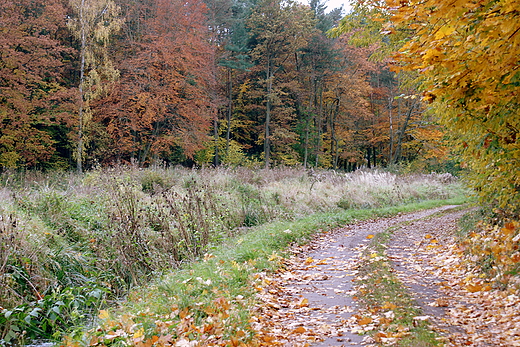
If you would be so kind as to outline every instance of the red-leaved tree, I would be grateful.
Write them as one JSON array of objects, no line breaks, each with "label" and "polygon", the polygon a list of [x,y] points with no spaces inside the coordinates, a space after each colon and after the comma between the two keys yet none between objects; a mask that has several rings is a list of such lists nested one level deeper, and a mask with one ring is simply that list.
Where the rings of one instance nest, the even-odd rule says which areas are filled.
[{"label": "red-leaved tree", "polygon": [[112,140],[104,159],[119,160],[133,160],[142,165],[155,160],[180,160],[174,153],[181,153],[181,157],[191,158],[203,145],[206,140],[215,109],[211,102],[211,89],[214,84],[214,51],[209,39],[210,34],[205,15],[206,8],[202,0],[191,0],[185,1],[151,0],[132,10],[131,16],[126,25],[131,27],[122,30],[128,34],[123,38],[119,52],[119,68],[121,72],[121,80],[112,93],[98,104],[95,119],[106,127],[107,132]]}]

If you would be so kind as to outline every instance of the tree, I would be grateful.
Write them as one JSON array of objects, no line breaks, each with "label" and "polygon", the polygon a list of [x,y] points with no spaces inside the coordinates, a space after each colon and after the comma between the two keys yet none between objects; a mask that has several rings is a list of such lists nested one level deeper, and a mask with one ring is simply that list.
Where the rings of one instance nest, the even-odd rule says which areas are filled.
[{"label": "tree", "polygon": [[231,140],[232,123],[234,103],[233,99],[234,85],[234,72],[241,72],[246,71],[254,65],[250,61],[249,50],[247,43],[249,36],[246,29],[246,19],[250,11],[250,5],[246,2],[236,0],[231,8],[233,14],[232,19],[229,23],[228,34],[224,42],[224,49],[219,57],[219,65],[224,68],[224,72],[226,83],[225,93],[227,97],[227,109],[225,110],[226,118],[226,138],[225,155],[228,157]]},{"label": "tree", "polygon": [[396,57],[402,69],[421,71],[424,98],[450,131],[452,142],[456,145],[465,165],[470,169],[470,178],[474,187],[479,191],[483,202],[495,201],[498,206],[516,214],[520,213],[520,176],[517,171],[520,166],[520,118],[518,113],[519,105],[520,75],[518,53],[520,46],[520,0],[448,1],[438,1],[428,0],[413,4],[406,1],[386,0],[386,6],[392,17],[387,29],[393,31],[409,28],[414,30],[413,36],[407,41]]},{"label": "tree", "polygon": [[335,42],[336,48],[341,54],[341,64],[339,69],[328,78],[324,95],[324,108],[326,112],[327,137],[329,144],[329,165],[336,169],[342,163],[345,168],[350,170],[357,165],[364,165],[364,150],[370,147],[371,136],[368,132],[371,126],[374,113],[370,108],[369,98],[374,89],[370,82],[370,74],[376,70],[376,64],[369,62],[368,58],[373,49],[356,47],[348,43],[348,37],[341,37]]},{"label": "tree", "polygon": [[37,2],[26,0],[0,2],[0,77],[0,166],[5,167],[33,167],[46,165],[58,161],[55,157],[57,139],[53,131],[67,123],[71,106],[71,94],[63,77],[67,68],[62,58],[72,55],[72,50],[63,45],[64,35],[63,19],[67,13],[63,2],[56,0]]},{"label": "tree", "polygon": [[324,91],[328,88],[327,84],[331,82],[330,77],[339,72],[341,63],[339,49],[334,46],[337,41],[326,36],[326,32],[332,28],[341,18],[341,8],[325,13],[326,5],[319,0],[311,0],[310,5],[315,21],[315,29],[306,47],[303,48],[299,66],[297,67],[304,92],[299,107],[302,111],[300,122],[304,124],[303,135],[303,165],[307,168],[312,147],[316,166],[320,164],[320,154],[322,150],[322,137],[324,129],[324,114],[325,110],[324,99]]},{"label": "tree", "polygon": [[76,16],[69,19],[68,25],[73,34],[79,42],[79,94],[78,99],[78,134],[76,152],[77,171],[81,172],[82,168],[85,137],[85,130],[91,117],[90,105],[92,100],[107,91],[107,84],[116,80],[119,73],[113,66],[108,56],[108,44],[111,36],[120,29],[123,20],[119,18],[119,9],[112,0],[68,0]]},{"label": "tree", "polygon": [[434,157],[440,158],[444,157],[445,151],[444,145],[441,140],[443,129],[432,115],[425,112],[425,104],[419,96],[417,77],[419,72],[413,71],[395,73],[388,70],[394,62],[393,56],[411,36],[414,31],[406,26],[391,28],[384,24],[390,19],[390,13],[379,1],[358,1],[351,12],[342,19],[338,27],[328,31],[334,37],[347,34],[349,43],[359,47],[372,47],[372,52],[368,59],[377,63],[377,68],[371,72],[371,82],[373,89],[370,97],[371,109],[373,114],[372,125],[365,130],[366,135],[370,134],[367,140],[366,157],[368,166],[376,162],[377,157],[375,153],[377,151],[382,163],[390,165],[405,161],[422,160],[427,157],[429,161]]},{"label": "tree", "polygon": [[[313,17],[308,7],[290,1],[284,2],[277,0],[262,0],[254,10],[248,23],[252,37],[253,48],[250,54],[256,62],[264,68],[265,96],[264,148],[264,158],[265,168],[270,166],[272,139],[271,123],[272,119],[273,103],[280,92],[275,89],[275,80],[277,73],[281,72],[287,64],[296,62],[290,60],[296,58],[299,50],[307,45],[308,40],[314,28]],[[281,132],[279,138],[287,138]]]},{"label": "tree", "polygon": [[98,106],[96,120],[104,125],[113,140],[113,147],[106,159],[123,160],[134,160],[142,166],[156,160],[181,161],[185,158],[192,158],[196,151],[202,149],[207,140],[210,123],[214,116],[215,108],[212,104],[212,92],[215,82],[214,50],[210,42],[211,34],[207,26],[206,7],[201,0],[182,1],[156,0],[141,4],[140,13],[128,24],[139,28],[139,31],[124,28],[125,38],[122,49],[128,53],[120,55],[118,62],[121,72],[121,77],[115,89],[103,103]]}]

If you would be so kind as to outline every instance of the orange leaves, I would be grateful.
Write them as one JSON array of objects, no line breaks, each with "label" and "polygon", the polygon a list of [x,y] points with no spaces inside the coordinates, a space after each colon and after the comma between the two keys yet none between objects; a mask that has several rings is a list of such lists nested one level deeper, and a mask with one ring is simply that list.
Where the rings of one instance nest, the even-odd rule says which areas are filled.
[{"label": "orange leaves", "polygon": [[471,284],[467,284],[465,287],[468,292],[473,293],[483,291],[489,291],[492,289],[491,285],[487,284],[483,284],[477,283],[476,284],[470,283]]},{"label": "orange leaves", "polygon": [[362,325],[367,325],[373,322],[373,319],[369,317],[365,317],[361,318],[358,322],[358,324],[364,326]]},{"label": "orange leaves", "polygon": [[295,329],[290,333],[294,334],[301,334],[306,332],[307,330],[303,327],[301,326]]},{"label": "orange leaves", "polygon": [[176,146],[182,149],[182,154],[192,158],[195,152],[203,147],[207,139],[207,132],[216,106],[210,102],[209,88],[213,80],[214,69],[213,60],[215,51],[210,42],[204,13],[206,9],[202,1],[196,0],[187,1],[159,1],[156,5],[142,4],[142,10],[149,14],[145,19],[129,18],[129,21],[139,21],[141,30],[121,45],[119,54],[123,57],[122,64],[126,67],[116,91],[99,106],[104,119],[97,120],[107,125],[107,129],[114,142],[113,146],[117,155],[129,160],[137,150],[144,154],[139,158],[141,166],[149,161],[151,157],[169,157]]},{"label": "orange leaves", "polygon": [[465,246],[476,263],[485,263],[491,276],[496,276],[501,281],[508,282],[509,280],[505,274],[509,272],[516,272],[520,267],[520,253],[519,249],[520,233],[520,223],[515,220],[511,220],[505,223],[503,227],[480,224],[475,232],[471,233],[465,242]]},{"label": "orange leaves", "polygon": [[[109,343],[120,343],[138,347],[169,346],[201,347],[208,346],[244,346],[250,342],[252,346],[257,345],[252,333],[235,314],[237,308],[234,302],[221,293],[221,295],[206,303],[201,302],[191,306],[179,308],[177,304],[173,304],[170,313],[158,314],[147,311],[141,312],[135,315],[126,315],[113,319],[106,310],[100,311],[98,317],[104,321],[94,332],[95,336],[91,337],[89,346],[103,346]],[[239,301],[243,299],[240,295],[235,299]],[[217,289],[215,294],[219,294]]]}]

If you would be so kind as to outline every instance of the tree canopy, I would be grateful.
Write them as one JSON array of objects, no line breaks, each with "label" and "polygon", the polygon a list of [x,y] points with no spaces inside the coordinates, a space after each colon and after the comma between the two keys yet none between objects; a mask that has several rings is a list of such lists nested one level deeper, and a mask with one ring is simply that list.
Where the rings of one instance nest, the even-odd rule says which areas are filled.
[{"label": "tree canopy", "polygon": [[[431,116],[424,113],[424,104],[415,97],[416,87],[405,78],[406,74],[390,72],[384,59],[401,40],[389,41],[381,32],[382,22],[370,21],[369,13],[357,6],[347,18],[357,18],[347,31],[341,23],[336,38],[325,35],[341,20],[341,9],[327,9],[326,1],[314,0],[308,5],[290,1],[206,0],[130,0],[54,0],[50,2],[15,0],[1,3],[0,42],[0,89],[0,165],[4,168],[88,168],[98,164],[134,163],[143,166],[159,163],[191,165],[297,165],[352,170],[356,168],[400,164],[432,168],[442,163],[442,131]],[[369,27],[370,35],[362,47],[352,43],[363,29]]]},{"label": "tree canopy", "polygon": [[463,165],[468,167],[471,180],[485,202],[495,201],[498,207],[518,212],[520,204],[520,116],[519,112],[520,68],[519,60],[520,42],[520,0],[454,1],[423,1],[419,3],[387,0],[385,6],[391,14],[391,23],[387,23],[387,31],[392,32],[405,29],[414,31],[395,57],[397,62],[396,69],[421,71],[421,80],[424,99],[430,103],[430,109],[438,115],[449,132],[451,141],[457,145]]}]

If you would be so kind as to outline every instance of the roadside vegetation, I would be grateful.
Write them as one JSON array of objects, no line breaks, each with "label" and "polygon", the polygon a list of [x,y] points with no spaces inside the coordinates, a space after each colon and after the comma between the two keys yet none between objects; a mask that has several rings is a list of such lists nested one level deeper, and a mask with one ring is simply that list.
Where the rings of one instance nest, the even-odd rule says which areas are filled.
[{"label": "roadside vegetation", "polygon": [[[251,275],[276,264],[277,254],[271,254],[293,242],[303,242],[314,230],[343,224],[353,219],[373,217],[390,206],[420,203],[429,200],[441,200],[463,195],[465,191],[461,184],[450,174],[402,175],[379,171],[360,171],[348,174],[329,171],[308,171],[286,168],[269,170],[235,169],[156,169],[118,168],[109,170],[97,170],[81,175],[67,173],[39,174],[3,174],[2,180],[0,216],[0,307],[0,335],[2,344],[25,343],[34,339],[60,340],[66,332],[76,342],[87,326],[105,325],[94,334],[100,340],[83,342],[106,345],[133,338],[135,343],[170,335],[170,339],[191,339],[197,336],[211,336],[218,341],[254,338],[248,330],[247,306],[254,288]],[[130,301],[121,312],[127,313],[112,319],[106,308],[116,306],[123,298]],[[169,317],[171,323],[155,324],[159,316]],[[245,331],[230,336],[226,331]],[[138,319],[130,318],[133,311]]]}]

